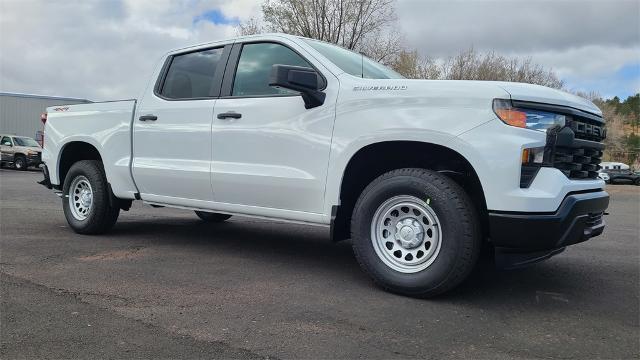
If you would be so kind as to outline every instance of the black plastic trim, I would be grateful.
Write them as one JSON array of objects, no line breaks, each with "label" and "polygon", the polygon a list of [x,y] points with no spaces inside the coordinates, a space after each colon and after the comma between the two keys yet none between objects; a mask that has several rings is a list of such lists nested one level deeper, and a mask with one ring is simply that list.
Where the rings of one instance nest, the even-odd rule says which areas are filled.
[{"label": "black plastic trim", "polygon": [[233,44],[227,63],[223,77],[223,80],[221,88],[220,97],[225,98],[230,97],[231,95],[235,74],[242,46],[242,43]]},{"label": "black plastic trim", "polygon": [[43,165],[42,167],[42,171],[44,179],[43,180],[38,182],[38,184],[40,184],[44,186],[49,189],[52,189],[53,187],[50,181],[50,178],[48,169],[46,165]]},{"label": "black plastic trim", "polygon": [[[523,164],[521,167],[520,188],[529,188],[535,179],[542,165],[535,165]],[[528,171],[529,173],[525,173]]]},{"label": "black plastic trim", "polygon": [[574,193],[567,195],[557,210],[552,213],[542,213],[512,212],[508,213],[491,211],[489,213],[490,239],[496,247],[506,248],[513,252],[532,252],[556,249],[587,240],[602,233],[604,226],[604,220],[592,226],[587,223],[591,215],[604,213],[609,203],[609,195],[603,190],[599,189],[598,191]]}]

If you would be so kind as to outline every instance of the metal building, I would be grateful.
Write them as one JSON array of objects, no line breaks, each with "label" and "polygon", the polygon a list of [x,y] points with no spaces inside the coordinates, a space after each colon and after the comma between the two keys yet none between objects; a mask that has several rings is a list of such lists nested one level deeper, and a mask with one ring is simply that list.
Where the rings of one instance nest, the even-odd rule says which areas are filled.
[{"label": "metal building", "polygon": [[41,140],[43,125],[41,121],[41,115],[47,107],[58,105],[66,105],[84,103],[89,103],[89,100],[83,99],[60,97],[13,93],[0,92],[0,133],[5,134],[12,134],[31,137],[39,141]]}]

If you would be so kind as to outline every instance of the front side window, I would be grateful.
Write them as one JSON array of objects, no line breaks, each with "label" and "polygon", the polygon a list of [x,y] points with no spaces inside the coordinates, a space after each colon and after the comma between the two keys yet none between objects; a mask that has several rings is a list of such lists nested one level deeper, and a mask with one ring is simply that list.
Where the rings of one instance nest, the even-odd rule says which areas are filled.
[{"label": "front side window", "polygon": [[401,79],[403,76],[379,63],[372,60],[361,54],[358,54],[338,46],[317,40],[305,39],[308,44],[345,72],[351,75],[358,77],[372,79]]},{"label": "front side window", "polygon": [[242,51],[239,60],[233,85],[232,96],[253,96],[286,94],[298,94],[291,90],[278,88],[269,86],[269,80],[273,64],[277,64],[307,67],[311,68],[310,64],[298,54],[284,45],[273,43],[256,43],[252,44],[246,44],[242,47]]},{"label": "front side window", "polygon": [[6,136],[4,136],[0,142],[2,145],[7,146],[12,146],[12,143],[10,138]]},{"label": "front side window", "polygon": [[223,48],[216,48],[179,55],[173,57],[168,70],[161,93],[165,98],[175,99],[204,98],[213,96],[214,77],[218,64],[223,52]]}]

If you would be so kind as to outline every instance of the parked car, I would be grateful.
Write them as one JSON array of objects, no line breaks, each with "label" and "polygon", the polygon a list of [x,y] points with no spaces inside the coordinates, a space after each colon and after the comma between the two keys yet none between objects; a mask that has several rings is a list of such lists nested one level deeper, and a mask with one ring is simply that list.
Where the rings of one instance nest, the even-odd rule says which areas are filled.
[{"label": "parked car", "polygon": [[607,173],[603,171],[599,171],[598,173],[598,177],[604,181],[606,182],[604,183],[609,183],[610,179],[610,177]]},{"label": "parked car", "polygon": [[0,134],[0,159],[1,165],[13,165],[16,170],[24,170],[31,166],[38,167],[41,163],[41,158],[42,148],[33,138],[13,135],[8,135]]},{"label": "parked car", "polygon": [[608,169],[603,171],[610,177],[609,183],[614,184],[634,184],[640,186],[640,175],[636,173],[629,169]]},{"label": "parked car", "polygon": [[605,136],[601,111],[592,102],[554,89],[522,83],[470,81],[409,80],[370,59],[331,44],[295,36],[270,34],[245,37],[170,51],[158,66],[141,99],[49,107],[44,136],[45,184],[62,196],[63,210],[70,227],[80,234],[100,234],[113,227],[121,210],[128,210],[135,199],[151,205],[192,209],[204,221],[221,222],[235,214],[329,227],[333,241],[352,238],[354,253],[363,269],[384,289],[413,296],[431,296],[450,290],[467,277],[474,267],[484,242],[495,248],[496,257],[503,268],[521,266],[550,257],[570,245],[602,234],[609,197],[597,172]]}]

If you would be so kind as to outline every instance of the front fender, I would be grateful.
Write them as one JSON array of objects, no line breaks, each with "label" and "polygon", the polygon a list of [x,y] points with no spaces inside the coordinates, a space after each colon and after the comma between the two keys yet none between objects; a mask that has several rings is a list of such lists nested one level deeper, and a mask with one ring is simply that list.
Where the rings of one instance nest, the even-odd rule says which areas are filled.
[{"label": "front fender", "polygon": [[[477,169],[481,168],[486,165],[483,159],[475,153],[472,145],[456,136],[442,132],[420,129],[386,129],[369,133],[361,136],[348,143],[336,143],[331,152],[331,157],[328,172],[325,205],[325,213],[330,217],[332,206],[339,205],[340,197],[340,193],[344,175],[348,165],[357,152],[366,147],[377,143],[399,141],[421,142],[427,144],[438,145],[449,149],[459,154],[467,160],[479,176]],[[481,184],[484,188],[485,183],[480,179]]]}]

